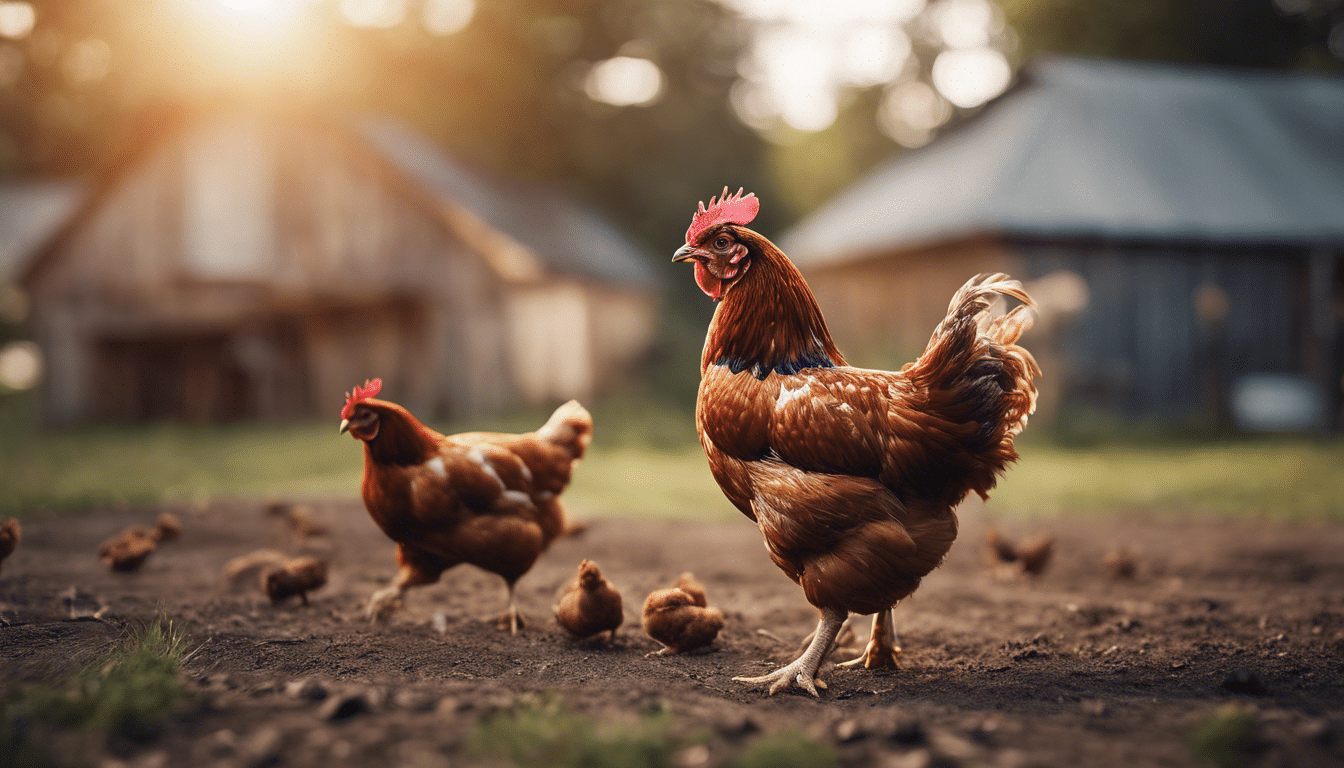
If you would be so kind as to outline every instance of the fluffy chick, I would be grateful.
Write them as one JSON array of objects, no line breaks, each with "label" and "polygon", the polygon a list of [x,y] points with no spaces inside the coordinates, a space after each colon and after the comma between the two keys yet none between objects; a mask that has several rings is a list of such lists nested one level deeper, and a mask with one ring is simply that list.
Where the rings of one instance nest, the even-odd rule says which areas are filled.
[{"label": "fluffy chick", "polygon": [[706,646],[713,642],[725,622],[721,610],[708,607],[703,586],[688,573],[684,573],[674,587],[655,591],[647,597],[642,610],[642,625],[646,634],[663,645],[662,649],[648,655],[676,654]]},{"label": "fluffy chick", "polygon": [[156,521],[156,527],[151,533],[158,542],[173,541],[181,537],[183,526],[180,518],[169,512],[161,512]]},{"label": "fluffy chick", "polygon": [[97,552],[103,563],[115,572],[129,573],[137,571],[157,548],[157,540],[153,531],[139,525],[135,525],[104,541]]},{"label": "fluffy chick", "polygon": [[0,523],[0,566],[14,551],[21,540],[21,526],[16,518],[10,517]]},{"label": "fluffy chick", "polygon": [[1103,565],[1113,579],[1131,579],[1135,577],[1138,567],[1138,556],[1127,548],[1119,547],[1108,552],[1103,559]]},{"label": "fluffy chick", "polygon": [[986,563],[996,571],[996,575],[1005,578],[1024,576],[1036,577],[1042,574],[1048,567],[1053,556],[1054,538],[1048,533],[1043,533],[1020,544],[1016,544],[1002,536],[997,530],[991,528],[986,535]]},{"label": "fluffy chick", "polygon": [[232,589],[237,590],[248,582],[255,583],[262,572],[282,566],[289,558],[285,553],[271,549],[262,549],[230,559],[222,569],[222,578]]},{"label": "fluffy chick", "polygon": [[297,594],[304,606],[308,605],[306,593],[321,587],[327,583],[327,563],[317,558],[306,556],[289,560],[279,567],[267,570],[261,575],[261,586],[274,605]]},{"label": "fluffy chick", "polygon": [[562,590],[556,610],[556,621],[574,637],[581,640],[590,639],[604,632],[609,632],[608,642],[614,640],[617,628],[623,623],[622,599],[618,591],[602,576],[599,566],[590,560],[584,559],[578,567],[576,577]]}]

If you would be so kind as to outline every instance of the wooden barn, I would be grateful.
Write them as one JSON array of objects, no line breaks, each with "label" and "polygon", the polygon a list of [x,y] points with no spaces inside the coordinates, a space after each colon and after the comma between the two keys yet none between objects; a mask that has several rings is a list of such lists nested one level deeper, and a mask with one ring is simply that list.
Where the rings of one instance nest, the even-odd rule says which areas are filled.
[{"label": "wooden barn", "polygon": [[651,345],[657,309],[653,271],[645,254],[600,217],[551,188],[510,182],[457,162],[415,133],[383,119],[337,120],[222,112],[162,129],[91,186],[78,208],[27,260],[17,279],[31,301],[33,335],[45,354],[44,410],[49,421],[176,419],[194,422],[336,416],[346,390],[370,377],[382,377],[386,396],[428,416],[480,414],[516,405],[590,397],[627,381]]},{"label": "wooden barn", "polygon": [[884,363],[919,353],[956,287],[979,271],[1003,271],[1023,278],[1042,302],[1042,315],[1029,341],[1043,364],[1041,416],[1049,421],[1061,408],[1102,409],[1127,418],[1229,422],[1232,401],[1259,379],[1270,378],[1307,397],[1306,409],[1326,428],[1339,429],[1344,328],[1344,79],[1073,59],[1045,59],[1027,68],[1017,86],[966,123],[930,145],[887,162],[784,234],[780,242],[812,283],[839,343],[865,362]]}]

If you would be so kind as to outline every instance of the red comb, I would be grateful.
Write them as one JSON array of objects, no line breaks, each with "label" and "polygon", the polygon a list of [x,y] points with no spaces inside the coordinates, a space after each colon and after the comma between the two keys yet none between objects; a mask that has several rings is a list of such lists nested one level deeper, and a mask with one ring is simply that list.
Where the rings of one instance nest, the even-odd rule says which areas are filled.
[{"label": "red comb", "polygon": [[342,420],[347,419],[352,415],[354,407],[362,401],[379,393],[382,385],[381,379],[367,380],[362,387],[356,386],[352,392],[348,394],[345,405],[342,410],[341,415]]},{"label": "red comb", "polygon": [[744,197],[742,187],[735,195],[729,196],[727,186],[718,199],[712,197],[707,208],[703,202],[699,203],[698,209],[686,234],[686,243],[691,244],[706,231],[721,224],[728,223],[744,225],[752,221],[759,211],[760,203],[753,193],[747,193]]}]

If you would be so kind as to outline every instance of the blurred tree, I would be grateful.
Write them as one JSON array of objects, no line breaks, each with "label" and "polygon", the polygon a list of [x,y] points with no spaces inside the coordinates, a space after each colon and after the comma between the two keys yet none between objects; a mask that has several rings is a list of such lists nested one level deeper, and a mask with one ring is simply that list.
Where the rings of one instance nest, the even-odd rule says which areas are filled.
[{"label": "blurred tree", "polygon": [[1010,23],[1022,39],[1018,58],[1025,60],[1041,51],[1103,57],[1268,68],[1307,68],[1344,72],[1344,3],[1339,0],[1000,0]]}]

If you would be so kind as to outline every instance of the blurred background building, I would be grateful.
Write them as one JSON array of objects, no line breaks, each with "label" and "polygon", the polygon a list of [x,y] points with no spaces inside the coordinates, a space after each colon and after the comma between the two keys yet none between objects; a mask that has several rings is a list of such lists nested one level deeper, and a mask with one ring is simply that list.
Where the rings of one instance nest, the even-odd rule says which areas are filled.
[{"label": "blurred background building", "polygon": [[1107,410],[1127,417],[1186,418],[1208,415],[1226,423],[1235,415],[1233,393],[1270,374],[1307,395],[1298,427],[1326,418],[1338,424],[1344,349],[1344,79],[1307,74],[1253,73],[1197,67],[1051,58],[1032,62],[1009,93],[925,149],[890,160],[783,234],[781,244],[810,279],[840,343],[885,363],[893,350],[915,355],[946,310],[946,298],[972,273],[1000,270],[1023,278],[1042,306],[1029,344],[1049,375],[1039,406],[1041,419],[1054,420],[1061,403]]},{"label": "blurred background building", "polygon": [[1344,71],[1344,5],[1332,0],[626,0],[190,0],[131,5],[91,0],[0,0],[0,399],[55,421],[284,419],[326,414],[351,385],[377,374],[407,406],[440,415],[481,413],[564,398],[632,391],[686,408],[695,396],[698,352],[712,306],[669,261],[696,203],[727,185],[753,190],[766,202],[755,227],[780,240],[814,283],[842,343],[857,361],[893,366],[919,351],[954,287],[980,269],[1004,269],[1028,279],[1045,312],[1031,341],[1046,368],[1041,415],[1066,430],[1096,416],[1215,428],[1341,428],[1341,75]]}]

